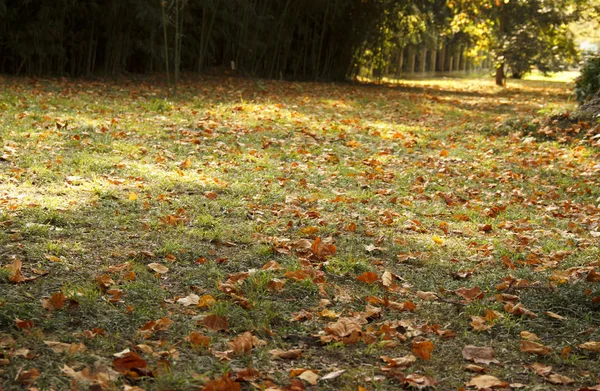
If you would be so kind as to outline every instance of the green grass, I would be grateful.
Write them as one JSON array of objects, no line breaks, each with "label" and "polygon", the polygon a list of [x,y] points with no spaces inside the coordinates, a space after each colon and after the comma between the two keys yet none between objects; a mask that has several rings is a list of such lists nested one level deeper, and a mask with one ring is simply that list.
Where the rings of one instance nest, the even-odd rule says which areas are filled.
[{"label": "green grass", "polygon": [[[472,378],[460,353],[465,345],[491,346],[504,366],[490,365],[488,373],[510,383],[525,383],[528,389],[572,389],[596,384],[598,354],[580,349],[576,345],[600,339],[599,284],[584,280],[591,269],[599,270],[599,215],[598,145],[586,135],[543,134],[536,117],[574,109],[566,76],[543,79],[509,81],[509,89],[496,88],[488,78],[418,79],[384,86],[213,79],[182,84],[179,99],[162,99],[149,81],[126,86],[111,82],[6,79],[0,94],[0,157],[0,337],[16,341],[0,345],[2,390],[23,390],[23,372],[35,368],[41,373],[33,385],[42,390],[68,389],[72,380],[60,370],[65,364],[78,372],[87,366],[107,374],[117,353],[128,347],[143,356],[154,376],[115,375],[103,388],[137,385],[147,390],[202,389],[208,380],[252,366],[260,372],[259,382],[269,379],[283,388],[290,384],[291,368],[314,368],[321,375],[345,368],[340,378],[319,382],[315,390],[389,390],[403,386],[397,378],[384,371],[381,356],[400,357],[410,353],[414,338],[425,337],[435,344],[431,360],[418,359],[404,374],[415,373],[437,378],[441,390],[458,389]],[[327,324],[365,312],[368,304],[381,309],[381,315],[368,318],[361,331],[372,339],[352,345],[339,340],[321,343]],[[538,317],[532,319],[509,314],[495,298],[498,286],[509,277],[531,281],[533,287],[507,289]],[[231,340],[247,331],[262,341],[248,353],[220,360]],[[536,362],[554,366],[552,371],[575,379],[575,386],[556,386],[522,366]],[[534,332],[553,352],[542,358],[520,351],[520,331]],[[488,309],[504,314],[488,331],[471,330],[471,316],[485,316]],[[83,343],[87,350],[70,355],[54,353],[43,341]],[[214,297],[216,303],[201,307],[176,303],[191,294]],[[49,312],[41,302],[60,291],[68,298],[63,308]],[[202,320],[212,314],[228,318],[227,330],[210,331]],[[271,360],[271,349],[303,349],[297,360]],[[403,322],[391,345],[378,330],[395,320]],[[22,273],[32,281],[14,284],[10,267],[16,257],[23,262]],[[483,298],[464,303],[455,289],[480,287]],[[193,346],[187,339],[193,330],[211,337],[209,347]],[[143,333],[140,328],[163,317],[172,320],[169,328]],[[337,248],[316,254],[304,245],[319,238]],[[415,311],[400,311],[387,307],[384,300],[415,303]],[[443,338],[431,331],[431,324],[456,332],[456,338]],[[356,279],[367,271],[377,273],[379,280],[369,285]],[[383,272],[393,273],[395,288],[382,285]],[[33,329],[18,329],[15,318],[33,321]],[[422,300],[416,292],[435,292],[440,299]],[[161,275],[149,268],[156,262],[169,268]],[[275,260],[281,269],[262,270],[262,266]],[[544,314],[547,310],[565,317],[561,322]],[[99,285],[97,277],[111,276],[107,286]],[[306,273],[306,280],[292,278],[298,271]],[[570,355],[560,356],[564,347],[572,347]],[[292,322],[303,310],[307,318]],[[160,369],[166,359],[171,370]]]}]

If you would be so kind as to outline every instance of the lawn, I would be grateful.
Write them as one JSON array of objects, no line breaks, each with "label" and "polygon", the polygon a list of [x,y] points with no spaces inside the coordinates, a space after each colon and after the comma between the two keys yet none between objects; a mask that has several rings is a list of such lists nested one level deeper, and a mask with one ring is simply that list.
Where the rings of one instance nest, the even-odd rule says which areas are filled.
[{"label": "lawn", "polygon": [[471,389],[598,390],[600,379],[600,148],[592,123],[567,118],[575,108],[570,85],[559,79],[509,81],[508,88],[497,88],[488,78],[422,79],[387,85],[282,82],[220,77],[197,77],[183,81],[178,98],[167,99],[153,78],[100,81],[3,78],[0,94],[0,370],[3,390],[305,390]]}]

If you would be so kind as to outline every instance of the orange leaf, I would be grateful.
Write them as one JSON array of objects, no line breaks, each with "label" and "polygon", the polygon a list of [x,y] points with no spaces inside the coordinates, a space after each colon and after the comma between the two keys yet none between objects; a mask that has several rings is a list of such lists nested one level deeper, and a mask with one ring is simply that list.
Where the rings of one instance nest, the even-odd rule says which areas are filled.
[{"label": "orange leaf", "polygon": [[522,340],[521,341],[521,346],[520,350],[527,353],[533,353],[541,356],[550,354],[552,352],[552,348],[546,346],[532,341]]},{"label": "orange leaf", "polygon": [[214,331],[227,330],[229,326],[228,321],[226,317],[221,317],[215,314],[206,317],[203,321],[203,325],[208,329],[212,331]]},{"label": "orange leaf", "polygon": [[357,280],[369,284],[375,283],[374,282],[379,280],[379,276],[376,273],[372,272],[365,272],[357,277]]},{"label": "orange leaf", "polygon": [[252,349],[253,343],[253,337],[250,332],[246,332],[233,339],[227,343],[229,347],[233,350],[234,354],[239,354],[248,352]]},{"label": "orange leaf", "polygon": [[139,369],[146,368],[147,362],[136,353],[134,352],[128,352],[121,357],[114,360],[113,362],[113,366],[117,372],[123,373],[127,373],[134,369]]},{"label": "orange leaf", "polygon": [[59,310],[63,308],[66,297],[62,292],[55,292],[50,299],[42,299],[42,307],[50,311],[57,310]]},{"label": "orange leaf", "polygon": [[423,340],[419,341],[413,341],[412,347],[412,351],[416,356],[421,358],[425,360],[430,360],[431,356],[431,352],[433,351],[434,347],[433,343],[429,340]]},{"label": "orange leaf", "polygon": [[216,299],[212,296],[208,294],[206,295],[201,296],[198,301],[197,307],[201,308],[205,307],[209,307],[215,304],[216,303]]},{"label": "orange leaf", "polygon": [[189,336],[188,335],[189,342],[193,345],[201,346],[204,347],[208,347],[210,343],[210,337],[206,336],[201,333],[197,332],[191,332]]},{"label": "orange leaf", "polygon": [[231,372],[228,372],[219,379],[209,381],[201,391],[238,391],[241,389],[241,385],[233,380],[231,376]]}]

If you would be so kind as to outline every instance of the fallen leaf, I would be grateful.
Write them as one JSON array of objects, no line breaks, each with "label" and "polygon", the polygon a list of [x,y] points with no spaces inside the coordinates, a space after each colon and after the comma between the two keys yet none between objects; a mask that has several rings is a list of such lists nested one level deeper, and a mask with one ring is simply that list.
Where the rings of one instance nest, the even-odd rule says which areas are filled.
[{"label": "fallen leaf", "polygon": [[412,344],[412,351],[416,356],[425,360],[430,360],[431,356],[431,352],[433,351],[434,347],[433,343],[429,340],[414,340]]},{"label": "fallen leaf", "polygon": [[206,336],[199,332],[191,332],[188,337],[189,342],[193,345],[205,347],[208,347],[210,344],[210,337]]},{"label": "fallen leaf", "polygon": [[382,276],[381,278],[382,282],[382,285],[385,287],[389,287],[392,285],[393,279],[393,275],[391,272],[387,271],[385,271]]},{"label": "fallen leaf", "polygon": [[383,361],[387,363],[386,368],[406,368],[410,366],[416,362],[416,357],[411,354],[401,357],[397,358],[393,358],[385,356],[380,357]]},{"label": "fallen leaf", "polygon": [[501,363],[498,360],[494,358],[494,350],[490,347],[479,347],[471,345],[468,345],[463,348],[462,353],[463,358],[467,360],[475,362],[475,363],[489,365],[490,363],[499,364]]},{"label": "fallen leaf", "polygon": [[164,274],[168,272],[169,270],[167,267],[161,264],[157,263],[151,263],[146,266],[155,272],[159,274]]},{"label": "fallen leaf", "polygon": [[228,326],[228,321],[226,317],[221,317],[214,314],[208,316],[204,318],[202,322],[204,326],[208,329],[212,331],[216,331],[227,330],[229,325]]},{"label": "fallen leaf", "polygon": [[330,323],[326,326],[325,331],[330,334],[340,337],[344,337],[350,335],[353,331],[362,331],[362,323],[356,318],[349,318],[341,318],[336,322]]},{"label": "fallen leaf", "polygon": [[40,377],[40,373],[35,367],[31,369],[19,372],[17,378],[18,382],[24,385],[29,386],[35,383],[38,378]]},{"label": "fallen leaf", "polygon": [[594,352],[600,352],[600,341],[590,341],[582,344],[577,345],[578,348],[591,351]]},{"label": "fallen leaf", "polygon": [[231,378],[231,372],[226,372],[228,373],[223,374],[221,378],[214,380],[209,381],[204,387],[201,391],[239,391],[241,388],[241,384],[236,382]]},{"label": "fallen leaf", "polygon": [[521,338],[524,339],[532,341],[539,341],[540,339],[536,334],[526,331],[521,331],[520,334]]},{"label": "fallen leaf", "polygon": [[302,354],[302,349],[282,350],[278,349],[274,349],[269,351],[273,359],[283,359],[294,360],[299,358]]},{"label": "fallen leaf", "polygon": [[417,291],[416,294],[417,296],[423,300],[430,301],[437,300],[437,296],[436,293],[432,292]]},{"label": "fallen leaf", "polygon": [[374,283],[374,282],[379,280],[379,276],[376,273],[372,272],[364,272],[364,273],[358,276],[357,279],[358,280],[365,283],[370,284]]},{"label": "fallen leaf", "polygon": [[431,389],[436,387],[438,383],[436,380],[429,376],[414,373],[409,375],[404,378],[403,383],[407,386],[411,388],[424,389]]},{"label": "fallen leaf", "polygon": [[253,345],[253,337],[250,332],[246,332],[231,340],[227,344],[233,352],[235,354],[240,354],[248,352],[252,349]]},{"label": "fallen leaf", "polygon": [[212,295],[208,294],[199,298],[197,305],[200,308],[209,307],[215,304],[216,300]]},{"label": "fallen leaf", "polygon": [[125,374],[134,369],[142,369],[147,367],[147,362],[136,353],[134,352],[128,352],[121,357],[114,360],[112,364],[117,372]]},{"label": "fallen leaf", "polygon": [[192,292],[191,294],[185,297],[178,299],[177,302],[178,304],[182,304],[183,306],[198,305],[200,297]]},{"label": "fallen leaf", "polygon": [[564,317],[560,315],[550,311],[546,311],[545,314],[550,317],[558,320],[562,320],[566,319]]},{"label": "fallen leaf", "polygon": [[470,364],[465,367],[465,371],[467,371],[475,373],[483,373],[487,372],[487,368],[472,364]]},{"label": "fallen leaf", "polygon": [[310,370],[307,370],[303,372],[298,376],[297,377],[301,379],[306,381],[313,386],[317,384],[317,383],[320,378],[320,376],[314,372]]},{"label": "fallen leaf", "polygon": [[546,346],[532,341],[522,340],[521,341],[521,346],[520,350],[527,353],[533,353],[539,355],[547,355],[551,353],[552,352],[552,348]]},{"label": "fallen leaf", "polygon": [[468,387],[476,387],[477,389],[500,388],[506,387],[509,383],[502,381],[495,377],[490,375],[481,375],[473,378],[467,384]]},{"label": "fallen leaf", "polygon": [[345,370],[337,370],[339,371],[334,371],[327,374],[320,378],[322,379],[319,380],[323,381],[332,380],[337,378],[347,371]]},{"label": "fallen leaf", "polygon": [[42,307],[49,311],[58,310],[62,309],[64,305],[66,298],[66,296],[61,292],[55,292],[49,299],[45,299],[47,298],[42,299]]},{"label": "fallen leaf", "polygon": [[71,354],[85,352],[87,347],[82,343],[76,344],[78,343],[63,343],[56,341],[43,341],[54,353],[62,354],[61,353]]},{"label": "fallen leaf", "polygon": [[567,385],[574,383],[575,381],[569,377],[558,374],[552,373],[554,374],[550,374],[547,378],[548,381],[554,384],[558,384]]}]

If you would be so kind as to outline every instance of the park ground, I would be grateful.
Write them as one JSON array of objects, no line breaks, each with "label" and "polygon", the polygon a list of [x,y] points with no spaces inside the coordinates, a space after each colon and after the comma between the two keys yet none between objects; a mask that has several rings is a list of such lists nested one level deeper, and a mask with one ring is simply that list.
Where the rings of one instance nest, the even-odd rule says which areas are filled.
[{"label": "park ground", "polygon": [[600,338],[600,151],[593,123],[575,118],[572,85],[563,78],[509,81],[507,88],[495,87],[490,77],[419,79],[379,85],[284,82],[221,77],[184,79],[177,98],[167,98],[156,79],[88,80],[2,78],[0,97],[0,373],[1,390],[273,390],[503,389],[546,390],[598,390]]}]

